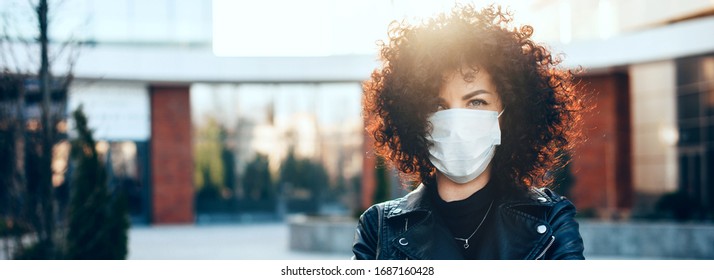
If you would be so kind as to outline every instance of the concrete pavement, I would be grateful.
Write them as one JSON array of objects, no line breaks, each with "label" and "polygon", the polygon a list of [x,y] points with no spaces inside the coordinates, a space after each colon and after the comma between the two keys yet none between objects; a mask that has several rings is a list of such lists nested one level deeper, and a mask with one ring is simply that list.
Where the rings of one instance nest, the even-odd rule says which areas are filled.
[{"label": "concrete pavement", "polygon": [[[351,258],[352,254],[336,253],[318,253],[290,251],[289,246],[289,232],[287,223],[274,222],[268,223],[262,223],[205,224],[173,226],[134,226],[130,229],[129,238],[129,254],[128,259],[147,260],[347,260]],[[618,256],[595,256],[586,254],[586,258],[591,260],[604,259],[610,260],[623,259],[642,259],[642,258]]]},{"label": "concrete pavement", "polygon": [[135,226],[130,229],[129,236],[129,259],[172,260],[180,259],[193,260],[290,260],[297,259],[302,260],[319,259],[323,260],[340,259],[349,259],[351,254],[312,253],[291,251],[288,244],[289,240],[288,227],[286,223],[258,223],[256,224],[185,225],[175,226]]}]

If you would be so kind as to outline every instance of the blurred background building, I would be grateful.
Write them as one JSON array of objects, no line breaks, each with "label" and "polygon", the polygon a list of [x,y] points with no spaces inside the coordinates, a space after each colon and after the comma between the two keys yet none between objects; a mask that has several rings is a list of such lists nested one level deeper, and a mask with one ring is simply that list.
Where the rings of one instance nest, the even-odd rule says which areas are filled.
[{"label": "blurred background building", "polygon": [[[391,190],[391,196],[401,195],[395,173],[378,171],[360,115],[361,83],[377,65],[375,40],[385,38],[389,20],[427,15],[450,8],[454,2],[392,0],[346,1],[309,0],[297,1],[151,0],[67,0],[54,2],[50,34],[57,57],[52,72],[63,73],[71,66],[74,80],[66,98],[67,113],[82,104],[100,142],[96,144],[110,170],[110,185],[128,190],[133,222],[155,224],[239,220],[250,218],[277,219],[294,212],[351,215],[373,203],[381,179]],[[564,54],[564,67],[584,69],[579,76],[581,92],[597,107],[585,118],[588,141],[573,154],[572,162],[556,189],[573,199],[582,217],[613,219],[672,218],[714,220],[714,83],[714,2],[709,0],[536,0],[501,2],[512,7],[517,22],[535,26],[535,39]],[[33,47],[23,44],[37,35],[31,7],[24,0],[2,0],[3,66],[13,72],[31,71]],[[63,186],[67,160],[58,154],[56,186]],[[73,50],[62,50],[62,42],[82,42]]]},{"label": "blurred background building", "polygon": [[589,141],[575,152],[572,165],[576,180],[571,195],[580,209],[603,218],[651,218],[663,215],[681,219],[712,219],[714,212],[714,196],[712,140],[714,133],[711,129],[714,70],[714,37],[711,30],[714,25],[714,3],[710,1],[599,1],[534,1],[530,15],[537,32],[543,30],[544,40],[565,53],[565,65],[584,67],[581,85],[584,91],[594,91],[593,101],[598,106],[586,120]]}]

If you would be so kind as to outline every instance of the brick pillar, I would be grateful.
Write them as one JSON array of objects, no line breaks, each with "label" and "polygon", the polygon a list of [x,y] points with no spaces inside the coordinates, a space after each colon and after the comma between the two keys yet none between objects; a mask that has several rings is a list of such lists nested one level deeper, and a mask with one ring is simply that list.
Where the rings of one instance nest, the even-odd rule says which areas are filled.
[{"label": "brick pillar", "polygon": [[595,75],[581,77],[580,86],[580,92],[593,94],[587,94],[594,109],[584,116],[583,128],[587,141],[575,149],[572,161],[572,168],[576,180],[571,197],[579,210],[594,210],[602,217],[609,218],[617,214],[626,214],[632,206],[633,194],[631,152],[631,120],[628,75],[619,73]]},{"label": "brick pillar", "polygon": [[194,223],[194,196],[192,143],[190,109],[189,86],[185,85],[171,86],[151,86],[151,142],[150,146],[151,162],[152,202],[152,223],[157,224],[182,223]]},{"label": "brick pillar", "polygon": [[365,131],[363,134],[363,159],[361,195],[361,204],[362,210],[365,210],[371,206],[374,202],[374,193],[376,189],[376,178],[375,174],[376,162],[376,156],[374,152],[374,139]]}]

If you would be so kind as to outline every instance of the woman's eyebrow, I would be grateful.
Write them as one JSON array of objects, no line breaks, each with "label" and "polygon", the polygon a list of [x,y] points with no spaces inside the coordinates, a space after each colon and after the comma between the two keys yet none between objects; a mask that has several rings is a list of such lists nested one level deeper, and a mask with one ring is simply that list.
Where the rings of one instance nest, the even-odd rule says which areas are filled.
[{"label": "woman's eyebrow", "polygon": [[479,90],[478,90],[471,92],[467,94],[462,97],[462,100],[467,100],[471,98],[476,95],[483,94],[491,94],[491,92],[481,89]]}]

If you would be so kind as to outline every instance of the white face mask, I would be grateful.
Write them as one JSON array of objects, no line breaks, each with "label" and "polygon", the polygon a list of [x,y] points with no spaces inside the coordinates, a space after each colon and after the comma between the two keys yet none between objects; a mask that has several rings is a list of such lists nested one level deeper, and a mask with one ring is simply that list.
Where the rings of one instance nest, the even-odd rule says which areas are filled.
[{"label": "white face mask", "polygon": [[426,137],[433,144],[429,150],[431,163],[443,174],[451,180],[460,184],[466,183],[474,179],[484,172],[494,155],[496,145],[501,145],[501,135],[498,121],[499,113],[495,111],[467,109],[450,109],[438,111],[428,118],[433,127],[431,134]]}]

